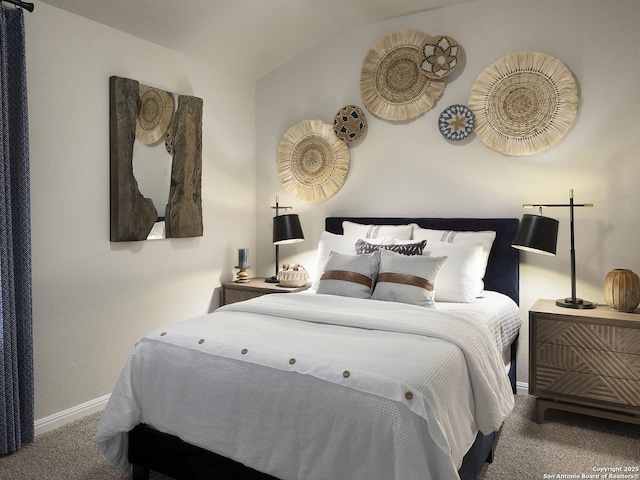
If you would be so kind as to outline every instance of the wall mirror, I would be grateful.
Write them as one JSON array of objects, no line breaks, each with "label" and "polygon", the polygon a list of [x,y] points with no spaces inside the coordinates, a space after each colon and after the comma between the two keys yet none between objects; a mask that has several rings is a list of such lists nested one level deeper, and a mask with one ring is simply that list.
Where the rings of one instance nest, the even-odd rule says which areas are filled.
[{"label": "wall mirror", "polygon": [[196,97],[176,94],[141,84],[135,80],[112,76],[110,82],[110,238],[112,242],[203,236],[201,189],[202,155],[202,99]]}]

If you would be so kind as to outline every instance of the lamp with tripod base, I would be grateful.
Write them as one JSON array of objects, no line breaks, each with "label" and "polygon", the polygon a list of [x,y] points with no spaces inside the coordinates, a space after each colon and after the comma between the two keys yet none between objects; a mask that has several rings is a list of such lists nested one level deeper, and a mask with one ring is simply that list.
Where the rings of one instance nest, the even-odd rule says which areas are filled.
[{"label": "lamp with tripod base", "polygon": [[[297,243],[304,240],[303,234],[299,218],[297,214],[286,214],[287,209],[293,208],[289,206],[284,207],[280,206],[278,197],[276,195],[276,203],[271,208],[276,210],[276,215],[273,219],[273,243],[275,246],[275,275],[264,280],[269,283],[279,283],[278,273],[279,269],[279,246],[285,244]],[[283,216],[278,214],[282,208],[285,213]]]},{"label": "lamp with tripod base", "polygon": [[542,216],[542,207],[570,207],[570,229],[571,285],[571,297],[556,300],[556,305],[567,308],[582,309],[596,308],[592,302],[576,297],[575,235],[574,228],[574,207],[593,207],[592,203],[574,204],[573,188],[569,193],[569,204],[523,204],[523,208],[539,208],[539,215],[524,214],[512,245],[512,247],[532,252],[555,256],[556,250],[559,221],[551,218]]}]

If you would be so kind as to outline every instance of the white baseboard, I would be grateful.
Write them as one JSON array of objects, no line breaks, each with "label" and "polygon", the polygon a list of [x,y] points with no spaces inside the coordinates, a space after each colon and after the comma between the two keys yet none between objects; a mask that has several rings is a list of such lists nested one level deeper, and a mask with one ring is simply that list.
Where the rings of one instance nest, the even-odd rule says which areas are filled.
[{"label": "white baseboard", "polygon": [[525,396],[529,394],[528,392],[529,388],[528,383],[516,381],[516,394],[521,395],[525,395]]},{"label": "white baseboard", "polygon": [[36,420],[34,424],[35,428],[35,435],[37,436],[76,420],[104,409],[110,397],[110,394],[103,396],[85,403],[43,418]]}]

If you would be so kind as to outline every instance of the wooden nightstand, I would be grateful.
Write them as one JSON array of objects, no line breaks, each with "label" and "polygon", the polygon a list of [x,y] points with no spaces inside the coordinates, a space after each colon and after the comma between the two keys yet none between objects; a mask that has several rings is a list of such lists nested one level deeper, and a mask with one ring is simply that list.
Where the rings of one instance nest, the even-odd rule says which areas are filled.
[{"label": "wooden nightstand", "polygon": [[529,311],[529,393],[536,396],[536,423],[543,423],[546,410],[550,408],[596,416],[604,418],[640,424],[640,314],[618,312],[606,306],[599,306],[595,309],[579,310],[557,307],[554,300],[538,300]]},{"label": "wooden nightstand", "polygon": [[291,288],[278,286],[278,284],[265,282],[265,278],[260,277],[250,278],[247,283],[225,282],[222,285],[222,305],[238,302],[261,296],[266,294],[281,293],[295,293],[308,289],[309,285]]}]

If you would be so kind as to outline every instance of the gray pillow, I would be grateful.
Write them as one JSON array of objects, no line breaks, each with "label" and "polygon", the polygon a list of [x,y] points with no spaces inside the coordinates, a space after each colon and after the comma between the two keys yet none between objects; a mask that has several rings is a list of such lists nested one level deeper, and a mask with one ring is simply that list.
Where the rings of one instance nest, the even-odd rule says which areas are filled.
[{"label": "gray pillow", "polygon": [[382,250],[376,286],[371,298],[375,300],[389,301],[412,304],[427,307],[434,307],[434,292],[439,271],[446,260],[447,256],[439,257],[409,256],[386,250]]},{"label": "gray pillow", "polygon": [[322,273],[317,291],[318,294],[328,294],[351,297],[362,298],[371,298],[371,295],[377,274],[380,260],[380,256],[379,252],[359,255],[347,255],[331,252],[323,273]]}]

